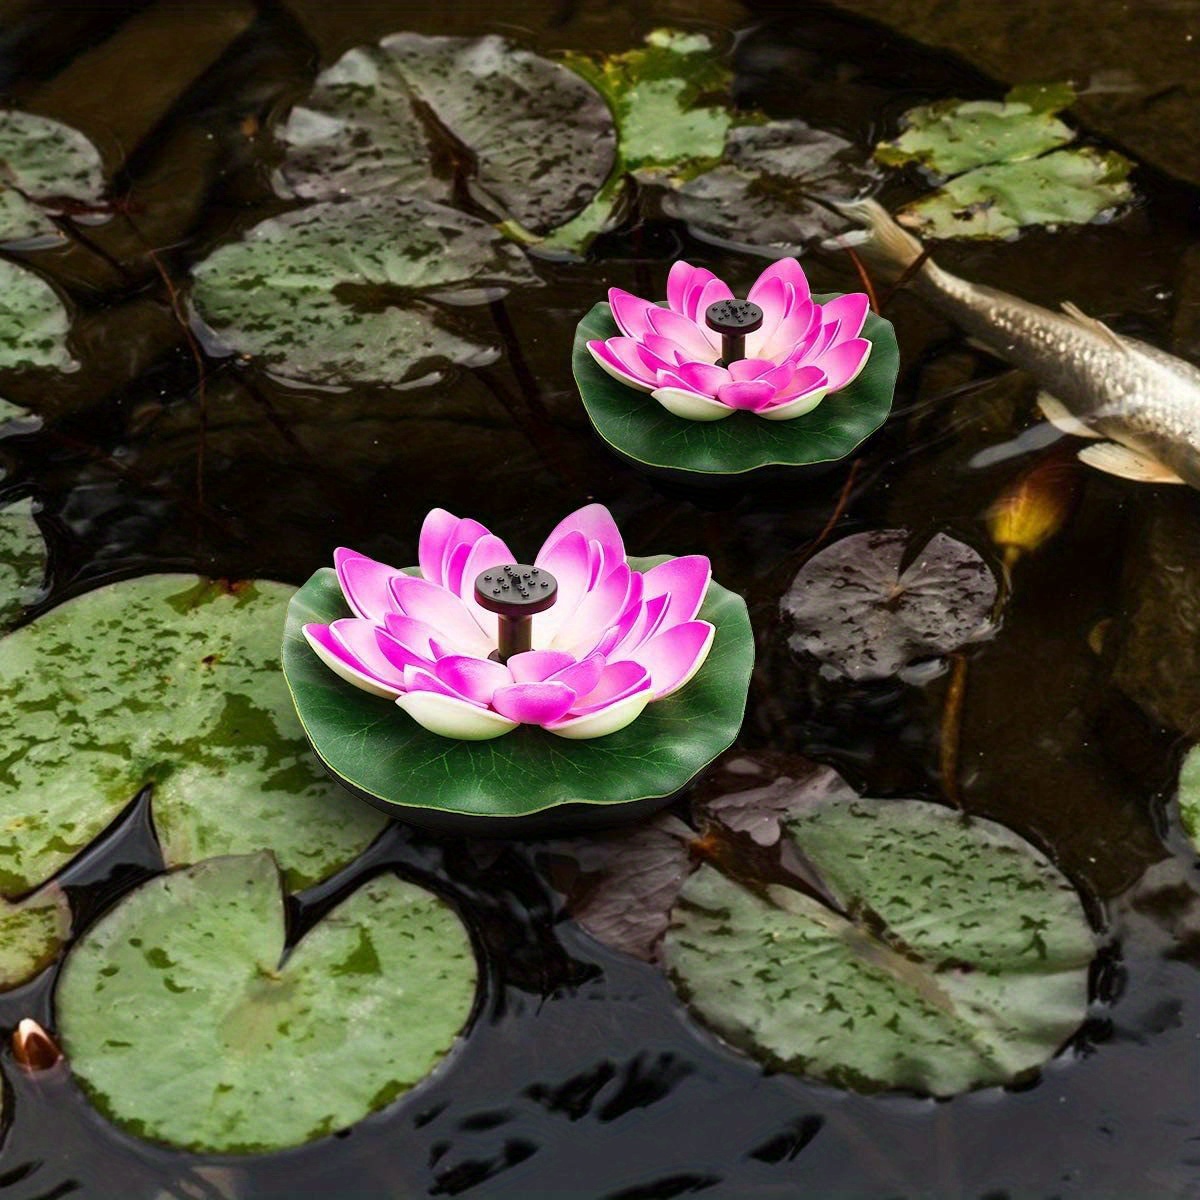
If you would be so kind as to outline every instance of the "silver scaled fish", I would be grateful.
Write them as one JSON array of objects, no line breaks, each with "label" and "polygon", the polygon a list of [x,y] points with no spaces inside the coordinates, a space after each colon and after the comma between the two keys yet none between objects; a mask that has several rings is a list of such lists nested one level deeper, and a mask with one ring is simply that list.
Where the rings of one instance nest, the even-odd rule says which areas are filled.
[{"label": "silver scaled fish", "polygon": [[1122,478],[1151,483],[1185,483],[1200,490],[1200,369],[1156,347],[1118,333],[1066,302],[1057,313],[996,289],[961,279],[925,259],[922,243],[898,225],[877,201],[840,202],[836,207],[870,231],[857,248],[892,280],[909,275],[908,286],[992,353],[1031,374],[1043,389],[1037,401],[1045,417],[1062,432],[1093,440],[1077,454],[1084,463]]}]

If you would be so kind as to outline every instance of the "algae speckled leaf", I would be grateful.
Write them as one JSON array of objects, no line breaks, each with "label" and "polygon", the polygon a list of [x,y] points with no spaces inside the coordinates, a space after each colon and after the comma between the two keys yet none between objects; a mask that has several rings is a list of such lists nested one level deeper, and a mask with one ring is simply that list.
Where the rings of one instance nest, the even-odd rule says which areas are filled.
[{"label": "algae speckled leaf", "polygon": [[9,749],[0,767],[4,796],[0,817],[0,892],[18,895],[56,872],[98,835],[145,784],[154,784],[153,816],[168,862],[187,862],[213,855],[272,849],[296,887],[320,879],[358,854],[383,827],[379,815],[350,798],[325,777],[307,749],[278,664],[288,587],[269,581],[223,585],[188,575],[158,575],[114,583],[65,602],[0,642],[0,744]]},{"label": "algae speckled leaf", "polygon": [[33,895],[13,904],[0,898],[0,992],[9,990],[25,982],[50,964],[69,934],[71,918],[69,905],[65,894],[57,885],[52,884]]},{"label": "algae speckled leaf", "polygon": [[836,1084],[868,1091],[904,1087],[940,1096],[1021,1078],[1050,1058],[1085,1019],[1095,940],[1075,889],[1040,852],[1003,826],[926,802],[819,799],[786,821],[788,835],[852,919],[791,888],[771,884],[759,895],[705,865],[686,882],[662,951],[664,962],[694,1011],[719,1033],[768,1062]]},{"label": "algae speckled leaf", "polygon": [[26,608],[42,595],[47,563],[46,545],[34,517],[34,502],[27,497],[0,507],[0,630],[9,627]]},{"label": "algae speckled leaf", "polygon": [[499,353],[486,335],[481,338],[454,309],[502,297],[511,286],[538,283],[522,253],[490,225],[430,201],[381,195],[359,200],[318,204],[260,222],[239,242],[220,247],[194,270],[194,305],[207,326],[206,341],[259,359],[281,377],[330,383],[366,381],[395,385],[422,379],[448,364],[483,365]]},{"label": "algae speckled leaf", "polygon": [[[563,223],[585,206],[606,181],[614,162],[615,132],[606,105],[593,89],[564,67],[493,35],[479,38],[441,37],[406,33],[389,36],[377,46],[355,47],[322,74],[306,104],[293,110],[280,135],[288,150],[281,172],[286,188],[304,198],[327,199],[384,192],[450,202],[453,183],[434,169],[435,143],[458,142],[471,154],[468,185],[482,205],[536,235]],[[431,120],[441,125],[441,137],[428,127]]]},{"label": "algae speckled leaf", "polygon": [[24,367],[46,367],[71,372],[79,367],[67,348],[66,339],[70,324],[68,313],[53,288],[33,272],[4,259],[0,259],[0,370]]},{"label": "algae speckled leaf", "polygon": [[51,243],[63,237],[48,214],[62,212],[74,201],[95,205],[101,201],[104,182],[99,152],[82,133],[60,122],[32,113],[11,110],[0,112],[0,234],[0,242],[32,241]]},{"label": "algae speckled leaf", "polygon": [[63,1046],[75,1076],[100,1110],[133,1133],[196,1151],[249,1154],[301,1144],[351,1125],[420,1083],[450,1050],[473,1009],[477,971],[469,937],[457,915],[434,894],[390,874],[370,880],[310,929],[285,958],[285,898],[270,854],[211,859],[189,869],[155,878],[133,893],[88,931],[69,956],[58,987],[57,1006]]}]

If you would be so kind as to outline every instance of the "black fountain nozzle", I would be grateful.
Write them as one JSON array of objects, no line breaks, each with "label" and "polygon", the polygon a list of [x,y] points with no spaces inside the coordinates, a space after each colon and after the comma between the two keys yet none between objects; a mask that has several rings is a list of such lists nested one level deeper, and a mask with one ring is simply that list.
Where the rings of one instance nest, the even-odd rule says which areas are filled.
[{"label": "black fountain nozzle", "polygon": [[762,328],[764,312],[757,304],[743,300],[732,299],[714,302],[705,310],[705,321],[709,327],[722,336],[722,353],[718,365],[726,367],[733,362],[745,358],[745,336]]},{"label": "black fountain nozzle", "polygon": [[532,648],[532,617],[552,607],[557,597],[557,582],[552,574],[545,569],[521,564],[509,564],[491,568],[477,576],[474,583],[474,598],[481,607],[498,615],[498,651],[492,656],[505,664],[511,656],[528,651]]}]

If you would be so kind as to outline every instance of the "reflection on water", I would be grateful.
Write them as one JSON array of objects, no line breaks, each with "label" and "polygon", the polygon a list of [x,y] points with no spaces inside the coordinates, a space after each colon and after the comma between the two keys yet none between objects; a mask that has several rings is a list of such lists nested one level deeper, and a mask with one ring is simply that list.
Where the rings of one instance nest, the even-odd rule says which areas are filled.
[{"label": "reflection on water", "polygon": [[[922,685],[830,679],[788,650],[776,603],[850,480],[837,536],[879,526],[948,533],[989,554],[984,518],[995,497],[1040,455],[1031,382],[967,348],[957,333],[905,293],[889,303],[905,355],[894,418],[857,461],[801,481],[712,494],[653,485],[599,451],[578,406],[567,359],[574,322],[611,284],[654,295],[675,256],[709,267],[743,292],[763,264],[692,241],[679,223],[661,219],[603,237],[585,267],[538,263],[545,286],[487,311],[503,360],[412,392],[285,387],[233,360],[209,363],[204,389],[169,295],[193,261],[280,206],[268,187],[263,130],[345,49],[404,27],[432,33],[504,32],[538,49],[629,47],[654,25],[688,19],[736,46],[738,98],[869,144],[915,101],[999,92],[964,66],[811,7],[758,27],[733,3],[652,6],[531,0],[519,7],[217,3],[204,11],[140,0],[115,6],[29,5],[3,31],[5,89],[16,104],[75,123],[103,149],[130,210],[87,233],[92,242],[21,255],[57,280],[76,307],[78,374],[1,380],[5,397],[35,410],[46,423],[3,441],[4,490],[32,490],[45,506],[56,600],[115,575],[170,568],[301,581],[342,542],[386,561],[413,562],[420,514],[447,503],[536,546],[553,514],[594,497],[611,506],[634,554],[662,546],[711,555],[717,578],[749,598],[760,650],[742,747],[820,757],[876,796],[938,797],[938,733],[949,677],[933,671]],[[301,927],[367,871],[397,865],[458,903],[485,953],[486,992],[469,1043],[413,1097],[315,1146],[251,1161],[190,1158],[119,1134],[89,1110],[64,1071],[26,1078],[4,1054],[10,1124],[0,1155],[0,1190],[18,1200],[65,1196],[376,1200],[420,1196],[665,1198],[693,1194],[738,1197],[1184,1197],[1196,1194],[1200,904],[1194,861],[1165,814],[1182,730],[1195,734],[1195,621],[1188,620],[1200,498],[1088,475],[1072,520],[1053,542],[1017,564],[1000,635],[970,652],[959,771],[968,808],[1011,825],[1043,848],[1078,885],[1112,939],[1096,970],[1093,1018],[1035,1085],[935,1102],[907,1096],[865,1098],[764,1071],[691,1022],[656,969],[609,953],[572,926],[520,847],[453,843],[391,833],[353,870],[302,897]],[[1157,176],[1142,177],[1145,203],[1113,225],[938,250],[948,268],[1050,306],[1069,296],[1126,331],[1167,346],[1183,251],[1195,237],[1192,193]],[[81,926],[159,865],[142,807],[71,873]],[[51,977],[0,998],[0,1026],[28,1015],[52,1027]],[[857,277],[837,255],[806,261],[817,290],[853,290]],[[889,204],[914,194],[899,180]]]}]

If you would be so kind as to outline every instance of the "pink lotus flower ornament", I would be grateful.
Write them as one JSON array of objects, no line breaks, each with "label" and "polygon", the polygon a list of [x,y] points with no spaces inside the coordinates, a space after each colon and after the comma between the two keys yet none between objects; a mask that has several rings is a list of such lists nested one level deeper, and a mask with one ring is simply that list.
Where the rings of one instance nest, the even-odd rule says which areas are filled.
[{"label": "pink lotus flower ornament", "polygon": [[744,301],[735,300],[729,287],[707,270],[676,261],[668,276],[666,308],[613,287],[608,294],[612,315],[623,336],[587,342],[587,347],[597,364],[611,376],[650,395],[675,416],[696,421],[716,421],[742,409],[773,421],[791,420],[813,410],[825,396],[848,386],[861,372],[871,351],[871,342],[860,336],[869,311],[868,297],[861,293],[844,294],[824,304],[814,301],[802,267],[790,257],[772,264],[760,275]]},{"label": "pink lotus flower ornament", "polygon": [[594,503],[568,516],[552,531],[532,565],[519,564],[507,546],[478,522],[436,508],[424,519],[419,542],[420,574],[409,574],[344,548],[334,552],[339,587],[355,617],[303,626],[304,637],[320,659],[343,679],[371,693],[391,699],[424,728],[447,738],[485,741],[530,723],[564,738],[589,739],[611,734],[633,722],[647,705],[682,688],[703,665],[713,641],[715,627],[697,617],[711,578],[709,560],[702,556],[677,557],[642,572],[628,566],[621,535],[607,509]]}]

